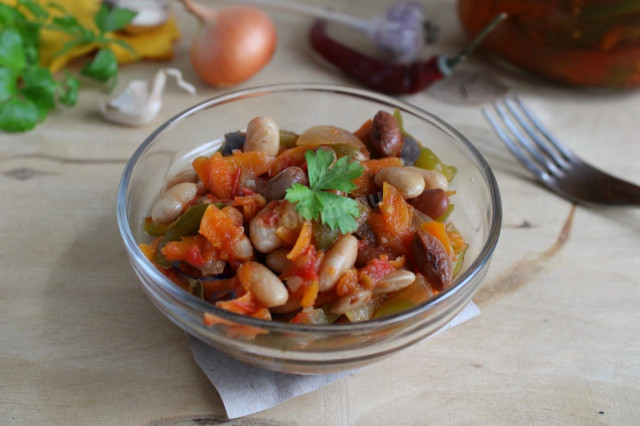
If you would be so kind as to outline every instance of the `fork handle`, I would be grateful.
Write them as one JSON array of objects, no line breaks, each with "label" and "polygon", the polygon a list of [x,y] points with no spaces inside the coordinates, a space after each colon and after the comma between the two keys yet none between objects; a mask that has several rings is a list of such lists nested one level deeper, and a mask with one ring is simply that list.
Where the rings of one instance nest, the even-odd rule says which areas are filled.
[{"label": "fork handle", "polygon": [[631,183],[620,179],[615,178],[610,181],[605,183],[607,184],[600,183],[600,188],[597,189],[601,196],[608,205],[629,206],[640,206],[640,186]]}]

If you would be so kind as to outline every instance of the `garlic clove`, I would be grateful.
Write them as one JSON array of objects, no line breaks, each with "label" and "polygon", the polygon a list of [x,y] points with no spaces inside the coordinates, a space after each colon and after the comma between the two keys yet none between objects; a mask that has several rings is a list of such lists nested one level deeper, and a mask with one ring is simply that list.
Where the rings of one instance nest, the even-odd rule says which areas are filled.
[{"label": "garlic clove", "polygon": [[162,106],[162,93],[165,87],[167,75],[175,78],[178,86],[193,95],[196,91],[194,86],[183,80],[181,72],[178,69],[168,68],[159,70],[154,76],[152,84],[143,80],[134,80],[130,82],[120,94],[110,100],[101,102],[99,106],[99,109],[103,117],[108,121],[127,126],[139,126],[147,123],[153,120],[159,112]]}]

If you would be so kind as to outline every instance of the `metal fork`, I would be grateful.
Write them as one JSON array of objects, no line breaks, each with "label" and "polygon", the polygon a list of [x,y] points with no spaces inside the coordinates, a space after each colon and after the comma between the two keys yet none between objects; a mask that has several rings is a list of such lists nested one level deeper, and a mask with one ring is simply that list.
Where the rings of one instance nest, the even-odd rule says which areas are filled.
[{"label": "metal fork", "polygon": [[502,123],[485,107],[483,113],[498,135],[520,162],[547,187],[558,194],[574,202],[585,204],[606,205],[633,205],[640,206],[640,187],[605,173],[586,163],[560,142],[548,131],[518,97],[513,95],[512,99],[506,98],[501,103],[494,102],[494,107]]}]

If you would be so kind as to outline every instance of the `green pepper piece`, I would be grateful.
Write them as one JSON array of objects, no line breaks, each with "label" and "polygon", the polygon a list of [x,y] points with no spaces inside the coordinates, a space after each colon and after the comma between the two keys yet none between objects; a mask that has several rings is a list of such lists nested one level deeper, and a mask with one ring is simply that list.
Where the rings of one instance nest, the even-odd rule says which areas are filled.
[{"label": "green pepper piece", "polygon": [[467,246],[459,253],[456,261],[452,269],[452,277],[454,277],[458,274],[461,269],[464,262],[464,259],[468,246]]},{"label": "green pepper piece", "polygon": [[341,235],[342,235],[339,229],[332,230],[326,225],[314,220],[312,223],[313,238],[315,245],[318,250],[326,250],[332,247],[336,242]]},{"label": "green pepper piece", "polygon": [[296,132],[281,129],[279,135],[280,146],[288,149],[296,147],[296,141],[299,136]]},{"label": "green pepper piece", "polygon": [[341,315],[331,312],[332,304],[327,304],[320,308],[317,308],[304,313],[304,320],[299,323],[306,324],[331,324],[337,320]]},{"label": "green pepper piece", "polygon": [[156,263],[162,266],[167,267],[171,266],[160,250],[166,243],[179,240],[183,237],[197,234],[199,230],[201,220],[209,204],[198,204],[191,207],[174,222],[169,227],[159,245],[156,257]]},{"label": "green pepper piece", "polygon": [[453,179],[458,169],[454,166],[449,166],[442,162],[436,155],[432,150],[426,147],[422,147],[421,152],[419,156],[414,165],[417,167],[429,170],[433,170],[437,171],[441,173],[446,177],[449,182]]},{"label": "green pepper piece", "polygon": [[437,221],[442,223],[446,222],[446,221],[454,210],[455,207],[454,204],[449,203],[446,210],[445,211],[441,216],[435,219]]},{"label": "green pepper piece", "polygon": [[345,316],[352,322],[357,322],[364,321],[368,320],[372,318],[374,313],[377,309],[381,303],[382,296],[374,296],[370,301],[345,313]]},{"label": "green pepper piece", "polygon": [[167,231],[169,225],[161,224],[157,224],[152,221],[151,218],[146,218],[144,224],[144,231],[148,234],[154,237],[159,237],[164,235]]},{"label": "green pepper piece", "polygon": [[350,144],[333,144],[330,146],[336,154],[338,158],[347,157],[351,157],[356,154],[359,150],[357,146]]},{"label": "green pepper piece", "polygon": [[394,299],[396,298],[387,300],[381,304],[372,317],[373,319],[394,314],[404,311],[415,306],[415,304],[409,300],[405,299]]},{"label": "green pepper piece", "polygon": [[405,134],[404,126],[403,123],[403,119],[400,111],[397,107],[393,112],[393,114],[392,114],[398,125],[402,133]]}]

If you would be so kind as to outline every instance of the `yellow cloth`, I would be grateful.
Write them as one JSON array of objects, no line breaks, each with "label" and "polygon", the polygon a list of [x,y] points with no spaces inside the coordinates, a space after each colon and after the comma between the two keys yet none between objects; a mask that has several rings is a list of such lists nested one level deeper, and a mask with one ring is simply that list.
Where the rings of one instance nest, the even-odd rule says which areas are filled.
[{"label": "yellow cloth", "polygon": [[[181,37],[178,26],[173,14],[166,23],[153,29],[138,34],[110,33],[112,37],[128,43],[138,54],[134,55],[129,51],[115,44],[109,44],[119,63],[128,63],[143,59],[151,59],[170,60],[173,56],[173,43]],[[53,72],[58,71],[71,61],[87,54],[97,49],[99,45],[95,43],[74,48],[62,56],[55,56],[72,37],[62,32],[42,29],[39,52],[41,65],[47,67]],[[53,0],[53,2],[62,6],[72,15],[76,17],[81,24],[88,28],[96,30],[93,19],[101,4],[101,0]],[[0,0],[5,4],[15,5],[16,0]],[[37,0],[38,3],[44,6],[52,1],[50,0]],[[52,14],[58,13],[50,9]]]}]

